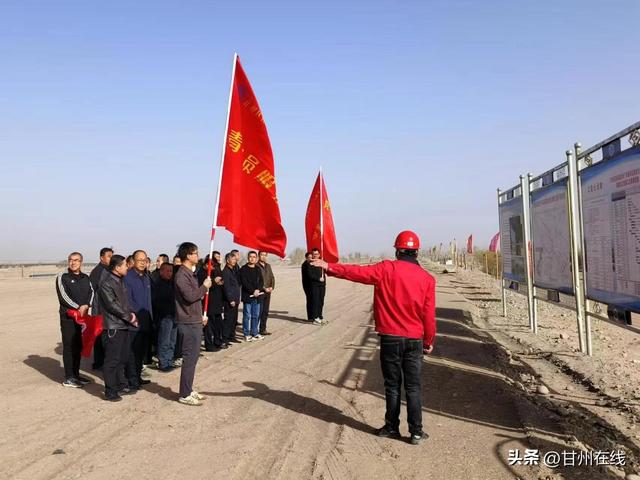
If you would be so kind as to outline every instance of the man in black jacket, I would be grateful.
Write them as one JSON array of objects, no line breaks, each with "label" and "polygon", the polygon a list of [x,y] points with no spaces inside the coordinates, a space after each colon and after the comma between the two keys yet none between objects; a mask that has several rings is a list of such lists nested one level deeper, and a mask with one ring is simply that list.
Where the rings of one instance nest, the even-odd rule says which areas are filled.
[{"label": "man in black jacket", "polygon": [[169,263],[165,262],[157,269],[158,277],[156,281],[152,282],[152,295],[153,317],[156,319],[158,327],[158,366],[160,371],[165,372],[171,371],[174,368],[172,364],[177,334],[177,326],[175,318],[175,294],[173,280],[173,266]]},{"label": "man in black jacket", "polygon": [[238,308],[240,304],[240,283],[234,270],[236,266],[236,255],[230,252],[224,256],[226,266],[222,272],[222,287],[223,299],[222,308],[224,316],[222,322],[222,338],[225,344],[229,347],[232,342],[237,343],[241,341],[236,339],[236,325],[238,321]]},{"label": "man in black jacket", "polygon": [[[109,247],[103,247],[99,253],[100,257],[99,262],[93,269],[89,275],[91,283],[95,293],[92,308],[92,315],[101,315],[98,292],[101,281],[108,275],[108,269],[113,252],[113,249]],[[97,370],[101,370],[104,362],[104,349],[101,341],[96,341],[94,345],[92,369]]]},{"label": "man in black jacket", "polygon": [[[213,284],[209,291],[209,298],[206,315],[209,319],[207,325],[203,327],[203,332],[206,351],[213,352],[219,351],[222,348],[226,349],[228,347],[223,340],[223,321],[222,317],[223,309],[223,284],[221,267],[219,262],[220,254],[214,251],[212,262],[212,276]],[[198,271],[198,280],[201,285],[207,276],[209,258],[209,254],[205,259],[203,267]]]},{"label": "man in black jacket", "polygon": [[110,261],[108,276],[101,282],[99,292],[103,315],[103,325],[102,340],[104,344],[105,354],[103,373],[105,384],[105,399],[109,401],[118,401],[122,399],[120,395],[132,393],[136,390],[129,389],[127,379],[124,374],[124,369],[130,354],[130,336],[129,327],[137,328],[138,322],[135,314],[130,311],[127,291],[123,279],[127,272],[128,268],[124,257],[120,255],[113,255]]},{"label": "man in black jacket", "polygon": [[241,288],[235,270],[237,260],[236,255],[230,252],[225,255],[225,259],[226,265],[222,272],[223,284],[223,340],[228,347],[233,342],[240,342],[235,337],[235,331],[238,315],[238,310],[241,298]]},{"label": "man in black jacket", "polygon": [[311,310],[312,303],[310,294],[309,277],[308,272],[312,258],[311,252],[305,252],[305,259],[302,264],[301,267],[302,284],[306,299],[306,304],[307,320],[312,321]]},{"label": "man in black jacket", "polygon": [[239,276],[241,288],[241,297],[243,304],[243,333],[246,341],[249,342],[256,340],[260,340],[264,338],[259,332],[261,297],[264,293],[262,273],[257,265],[258,257],[257,252],[251,251],[247,254],[248,262],[240,269]]},{"label": "man in black jacket", "polygon": [[[327,323],[323,318],[323,310],[326,287],[326,278],[324,270],[320,267],[316,267],[310,264],[307,271],[310,301],[310,318],[315,325],[324,325]],[[320,251],[316,248],[311,250],[312,256],[312,260],[320,259]]]},{"label": "man in black jacket", "polygon": [[58,274],[56,281],[56,289],[60,306],[59,311],[63,350],[63,360],[65,375],[65,381],[61,384],[66,387],[80,388],[89,382],[88,378],[80,376],[79,371],[82,346],[82,333],[81,326],[75,322],[66,310],[77,310],[81,316],[87,314],[93,301],[94,293],[89,276],[81,272],[83,257],[79,252],[73,252],[68,257],[68,272]]}]

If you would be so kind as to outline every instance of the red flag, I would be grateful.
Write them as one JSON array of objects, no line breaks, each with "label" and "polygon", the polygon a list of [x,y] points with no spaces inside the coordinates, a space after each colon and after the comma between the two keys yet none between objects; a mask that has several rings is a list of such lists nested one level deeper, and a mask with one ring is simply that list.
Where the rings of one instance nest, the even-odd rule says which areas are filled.
[{"label": "red flag", "polygon": [[309,201],[306,213],[305,222],[305,228],[307,240],[307,250],[310,251],[314,248],[318,248],[324,260],[331,263],[335,263],[339,261],[339,256],[335,231],[330,205],[323,176],[320,172],[313,188]]},{"label": "red flag", "polygon": [[498,231],[492,238],[490,242],[489,251],[493,252],[497,252],[500,251],[500,234]]},{"label": "red flag", "polygon": [[277,200],[274,161],[267,130],[259,104],[236,54],[230,98],[227,131],[220,180],[218,211],[215,226],[223,226],[233,234],[235,243],[262,250],[285,257],[286,235],[281,223],[281,218]]},{"label": "red flag", "polygon": [[82,345],[81,356],[87,358],[91,356],[96,339],[101,333],[103,329],[103,319],[102,315],[92,316],[89,315],[81,316],[78,310],[67,309],[67,315],[72,318],[75,322],[81,326]]},{"label": "red flag", "polygon": [[470,235],[467,240],[467,253],[469,254],[473,254],[473,235]]}]

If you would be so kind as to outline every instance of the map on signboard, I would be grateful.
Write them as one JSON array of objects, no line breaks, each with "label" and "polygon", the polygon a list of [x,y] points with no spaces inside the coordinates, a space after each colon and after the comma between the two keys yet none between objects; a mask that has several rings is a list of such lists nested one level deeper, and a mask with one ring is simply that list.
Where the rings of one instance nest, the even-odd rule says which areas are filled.
[{"label": "map on signboard", "polygon": [[589,298],[629,310],[640,311],[640,147],[634,147],[610,159],[597,164],[580,172],[583,210],[584,239],[585,245],[587,294]]},{"label": "map on signboard", "polygon": [[560,291],[566,293],[572,293],[572,282],[570,252],[570,235],[567,199],[567,181],[565,180],[535,191],[531,195],[532,241],[533,245],[534,273],[535,285],[544,288]]},{"label": "map on signboard", "polygon": [[503,263],[503,278],[523,283],[526,279],[525,266],[525,252],[522,196],[518,196],[499,204],[500,239],[500,244]]}]

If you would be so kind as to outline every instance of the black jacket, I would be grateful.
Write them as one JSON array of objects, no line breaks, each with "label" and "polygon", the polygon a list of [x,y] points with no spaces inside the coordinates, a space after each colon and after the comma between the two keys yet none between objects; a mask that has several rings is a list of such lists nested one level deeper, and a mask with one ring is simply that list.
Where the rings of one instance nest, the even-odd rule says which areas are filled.
[{"label": "black jacket", "polygon": [[110,273],[100,284],[99,292],[103,318],[103,330],[116,329],[128,329],[131,325],[131,312],[129,304],[127,291],[123,279],[112,273]]},{"label": "black jacket", "polygon": [[241,298],[241,289],[237,274],[233,269],[228,266],[226,266],[222,272],[223,281],[224,283],[223,287],[223,291],[224,301],[228,303],[235,302],[237,307],[240,302]]},{"label": "black jacket", "polygon": [[92,314],[97,315],[101,314],[100,307],[99,297],[98,293],[100,284],[102,280],[104,280],[109,273],[108,269],[101,263],[98,263],[93,269],[89,275],[91,283],[95,293],[92,308]]},{"label": "black jacket", "polygon": [[152,301],[153,317],[158,321],[163,318],[167,317],[171,317],[175,319],[175,292],[173,280],[164,280],[159,277],[156,281],[152,283]]},{"label": "black jacket", "polygon": [[301,266],[302,285],[305,293],[308,293],[309,287],[309,281],[308,272],[310,265],[310,263],[305,259]]},{"label": "black jacket", "polygon": [[308,286],[310,288],[317,288],[324,287],[326,282],[320,280],[325,278],[324,271],[321,267],[316,267],[309,264],[306,271]]},{"label": "black jacket", "polygon": [[[253,298],[251,297],[256,289],[257,290],[264,291],[262,273],[260,269],[257,265],[253,268],[246,264],[240,269],[239,273],[241,289],[241,296],[242,302],[250,302]],[[257,297],[257,301],[261,301],[261,297]]]},{"label": "black jacket", "polygon": [[61,317],[68,318],[66,312],[67,309],[77,310],[80,306],[85,305],[91,306],[93,301],[94,293],[89,276],[83,273],[75,274],[69,272],[57,274],[56,283],[56,290],[58,297],[60,306],[59,310]]},{"label": "black jacket", "polygon": [[[219,264],[214,262],[211,276],[212,282],[212,286],[209,290],[209,301],[207,313],[208,318],[212,318],[212,314],[222,314],[223,310],[223,286],[216,284],[213,280],[217,277],[222,277],[222,271]],[[201,268],[198,272],[198,280],[201,285],[207,277],[207,268]]]}]

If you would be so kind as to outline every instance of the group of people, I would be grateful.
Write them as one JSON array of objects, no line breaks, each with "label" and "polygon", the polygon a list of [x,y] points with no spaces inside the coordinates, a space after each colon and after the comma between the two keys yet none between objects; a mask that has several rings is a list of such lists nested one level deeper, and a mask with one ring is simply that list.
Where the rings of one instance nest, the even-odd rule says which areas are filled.
[{"label": "group of people", "polygon": [[[82,255],[76,251],[68,256],[68,271],[57,276],[56,284],[59,300],[65,376],[64,386],[81,387],[90,380],[80,375],[81,328],[72,318],[93,313],[103,315],[103,333],[94,350],[95,368],[102,364],[106,400],[119,401],[122,395],[132,394],[146,382],[141,373],[145,358],[152,353],[155,344],[159,371],[170,371],[176,358],[182,357],[179,402],[189,405],[201,405],[204,397],[192,388],[203,335],[206,350],[213,351],[227,348],[238,341],[235,336],[239,304],[243,304],[242,334],[245,341],[252,342],[270,335],[266,328],[271,294],[275,286],[275,280],[265,252],[249,251],[245,266],[238,268],[239,253],[236,249],[225,255],[223,266],[219,252],[213,252],[211,272],[199,259],[197,245],[186,242],[180,245],[172,265],[165,254],[158,258],[156,270],[149,274],[150,260],[144,251],[136,250],[129,260],[106,247],[100,251],[100,263],[88,276],[81,272]],[[327,275],[374,286],[373,310],[376,330],[380,337],[380,360],[384,383],[386,406],[385,425],[376,431],[379,437],[399,438],[401,388],[404,383],[411,444],[418,444],[427,437],[422,425],[421,388],[422,356],[432,352],[436,333],[435,312],[435,280],[418,263],[419,238],[413,231],[403,231],[395,240],[396,260],[367,265],[344,265],[322,261],[318,248],[309,252],[302,267],[302,282],[307,301],[307,320],[317,325],[324,325],[323,310]]]},{"label": "group of people", "polygon": [[[116,254],[108,246],[100,250],[100,261],[88,276],[81,271],[83,256],[78,251],[68,255],[68,271],[57,275],[56,288],[59,300],[65,379],[62,385],[79,389],[91,381],[79,373],[82,344],[82,328],[75,317],[102,316],[103,332],[94,344],[93,369],[103,371],[106,401],[120,401],[123,395],[132,395],[150,380],[143,378],[144,365],[152,365],[162,373],[181,367],[179,402],[189,405],[201,405],[202,395],[193,389],[193,379],[203,337],[205,351],[214,352],[229,348],[233,343],[258,341],[271,334],[267,329],[271,294],[275,286],[275,278],[265,252],[249,251],[245,266],[239,267],[240,251],[233,250],[225,255],[223,265],[220,252],[213,252],[209,272],[209,256],[200,261],[197,246],[189,241],[180,245],[172,264],[165,253],[158,256],[155,270],[150,271],[151,261],[144,250],[137,250],[128,257]],[[242,338],[236,338],[239,305],[243,303]]]}]

